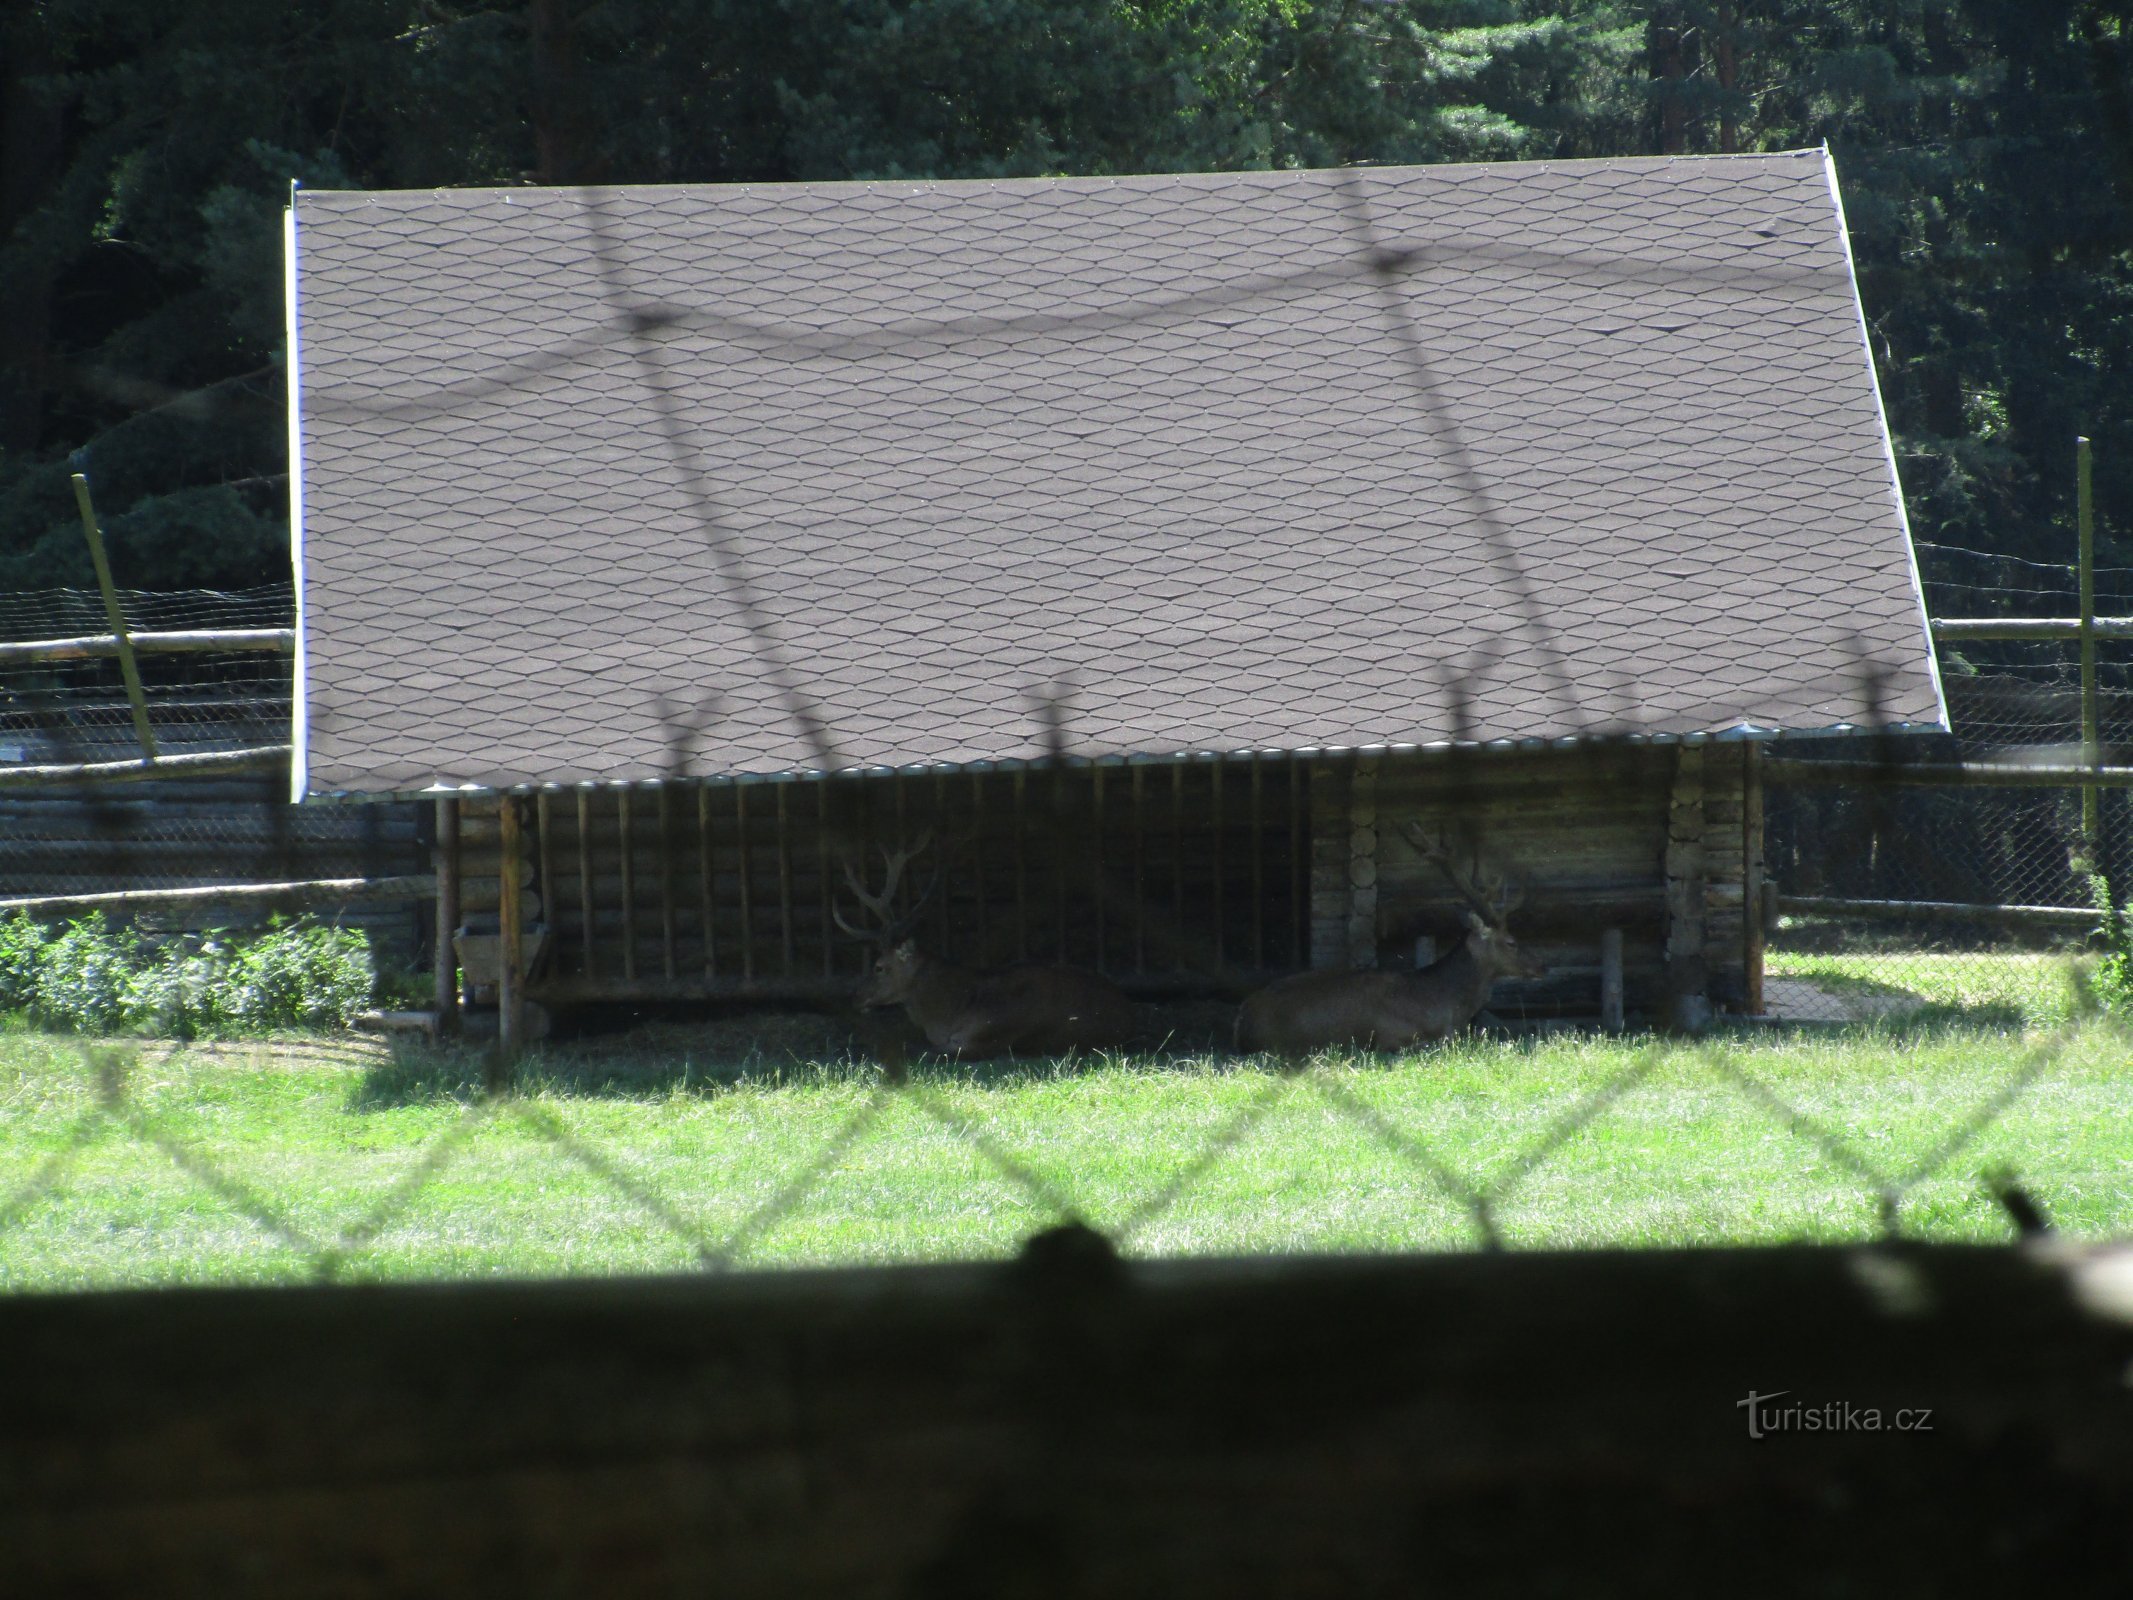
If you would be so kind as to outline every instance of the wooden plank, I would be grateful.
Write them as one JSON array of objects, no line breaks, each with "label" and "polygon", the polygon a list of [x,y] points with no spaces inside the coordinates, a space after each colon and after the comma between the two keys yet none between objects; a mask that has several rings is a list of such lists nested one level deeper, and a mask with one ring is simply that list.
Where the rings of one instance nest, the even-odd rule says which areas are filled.
[{"label": "wooden plank", "polygon": [[[288,652],[293,651],[294,629],[271,629],[220,629],[130,633],[127,638],[136,654]],[[120,647],[117,637],[107,634],[31,641],[0,642],[0,668],[45,664],[118,656]]]},{"label": "wooden plank", "polygon": [[1133,931],[1134,945],[1133,970],[1136,974],[1146,974],[1146,912],[1145,851],[1146,835],[1145,799],[1145,765],[1135,764],[1129,768],[1131,801]]},{"label": "wooden plank", "polygon": [[1600,975],[1600,1011],[1602,1028],[1609,1033],[1621,1033],[1625,1027],[1624,940],[1623,929],[1610,927],[1603,930],[1601,936]]},{"label": "wooden plank", "polygon": [[581,925],[580,932],[583,970],[589,978],[598,974],[595,938],[595,922],[591,860],[591,799],[589,791],[581,788],[576,797],[578,880]]},{"label": "wooden plank", "polygon": [[1012,837],[1018,959],[1026,963],[1030,958],[1029,935],[1030,921],[1027,890],[1026,814],[1027,768],[1017,768],[1012,775]]},{"label": "wooden plank", "polygon": [[635,867],[632,831],[632,792],[627,786],[617,790],[617,820],[620,854],[621,941],[624,978],[636,978]]},{"label": "wooden plank", "polygon": [[1763,1015],[1765,1008],[1766,939],[1760,914],[1765,870],[1765,834],[1760,745],[1750,741],[1743,746],[1742,858],[1744,1008],[1748,1015]]},{"label": "wooden plank", "polygon": [[817,864],[822,973],[827,978],[835,973],[835,926],[833,910],[829,838],[831,830],[830,785],[834,780],[826,776],[814,785],[817,798],[816,829],[816,858]]},{"label": "wooden plank", "polygon": [[1266,971],[1263,766],[1261,753],[1255,750],[1250,757],[1249,829],[1252,895],[1251,900],[1253,965],[1255,971]]},{"label": "wooden plank", "polygon": [[[1933,618],[1931,628],[1936,642],[1994,641],[2077,642],[2081,636],[2081,618],[1989,618],[1971,619]],[[2093,619],[2096,639],[2133,639],[2133,616],[2098,616]]]},{"label": "wooden plank", "polygon": [[662,782],[658,787],[655,796],[661,917],[663,971],[670,981],[677,976],[676,912],[673,880],[674,856],[671,808],[671,784]]},{"label": "wooden plank", "polygon": [[779,782],[773,786],[775,795],[774,831],[777,862],[780,929],[781,972],[789,978],[795,971],[795,947],[793,882],[788,805],[789,783]]},{"label": "wooden plank", "polygon": [[460,1027],[460,982],[454,937],[460,923],[460,869],[459,802],[453,797],[440,797],[433,802],[435,815],[432,866],[436,884],[433,965],[434,1004],[440,1033],[450,1037]]},{"label": "wooden plank", "polygon": [[1764,783],[1788,787],[1811,786],[1863,787],[1878,786],[2079,788],[2085,785],[2120,788],[2133,786],[2133,766],[2085,766],[2077,762],[1879,762],[1859,760],[1810,760],[1793,757],[1764,756],[1761,763]]},{"label": "wooden plank", "polygon": [[2099,925],[2100,914],[2092,908],[2017,904],[1999,905],[1933,901],[1862,899],[1777,894],[1774,901],[1780,914],[1871,920],[1918,920],[1972,922],[2006,925],[2092,929]]},{"label": "wooden plank", "polygon": [[[286,1595],[913,1596],[1182,1597],[1476,1594],[2019,1595],[2025,1570],[2048,1596],[2115,1593],[2133,1513],[2133,1403],[2125,1386],[2124,1247],[2071,1245],[1471,1252],[1120,1262],[1087,1233],[1059,1232],[1005,1262],[715,1275],[0,1296],[0,1347],[38,1380],[10,1396],[0,1537],[15,1594],[237,1600]],[[1742,1397],[1786,1386],[1805,1386],[1764,1405],[1757,1439]],[[1800,1428],[1803,1408],[1878,1426]]]},{"label": "wooden plank", "polygon": [[711,978],[717,976],[716,927],[714,884],[713,832],[711,820],[711,793],[709,785],[699,783],[696,787],[697,844],[698,848],[699,909],[704,977]]},{"label": "wooden plank", "polygon": [[500,801],[499,1004],[499,1050],[506,1062],[513,1060],[524,1042],[525,1012],[524,920],[518,866],[523,858],[517,799],[506,795]]},{"label": "wooden plank", "polygon": [[404,875],[374,879],[352,878],[112,891],[77,894],[0,898],[0,913],[20,911],[39,917],[71,915],[99,910],[126,911],[218,904],[265,907],[408,903],[434,898],[439,888],[435,873]]},{"label": "wooden plank", "polygon": [[981,961],[990,959],[988,888],[985,869],[985,841],[984,800],[986,788],[986,774],[974,770],[971,774],[971,842],[972,868],[976,901],[975,912],[976,952]]},{"label": "wooden plank", "polygon": [[132,783],[213,775],[286,771],[292,747],[283,744],[227,750],[99,762],[0,767],[0,789],[43,788],[74,784]]},{"label": "wooden plank", "polygon": [[1091,913],[1095,931],[1095,970],[1100,973],[1107,970],[1107,950],[1106,927],[1108,909],[1104,875],[1103,838],[1104,819],[1103,806],[1105,768],[1098,764],[1091,767],[1091,827],[1090,854],[1091,884]]},{"label": "wooden plank", "polygon": [[749,785],[736,785],[733,790],[735,802],[735,844],[738,861],[738,890],[741,948],[741,974],[744,981],[752,982],[755,977],[755,930],[753,914],[751,844],[747,822]]}]

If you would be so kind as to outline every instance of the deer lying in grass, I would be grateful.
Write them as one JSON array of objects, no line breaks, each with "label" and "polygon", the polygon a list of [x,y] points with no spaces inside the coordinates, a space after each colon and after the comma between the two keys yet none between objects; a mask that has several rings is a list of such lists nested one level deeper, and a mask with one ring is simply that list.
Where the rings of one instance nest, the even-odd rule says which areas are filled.
[{"label": "deer lying in grass", "polygon": [[900,1006],[934,1048],[955,1056],[977,1058],[1014,1054],[1059,1055],[1075,1050],[1121,1047],[1143,1030],[1140,1012],[1113,984],[1099,976],[1066,966],[1022,965],[994,971],[978,971],[925,955],[908,935],[939,879],[900,917],[893,912],[893,900],[904,868],[929,843],[930,835],[908,849],[883,852],[887,871],[880,893],[868,893],[849,860],[843,865],[850,891],[875,921],[872,929],[856,927],[834,909],[832,915],[845,932],[874,944],[879,952],[855,999],[865,1009]]},{"label": "deer lying in grass", "polygon": [[1245,1000],[1238,1017],[1235,1039],[1241,1048],[1295,1055],[1340,1047],[1397,1050],[1443,1038],[1467,1026],[1484,1007],[1494,983],[1504,977],[1538,977],[1546,969],[1537,958],[1519,948],[1505,924],[1519,900],[1501,878],[1485,884],[1477,880],[1475,869],[1455,863],[1448,845],[1408,823],[1402,831],[1426,862],[1438,866],[1467,905],[1466,935],[1459,946],[1421,971],[1326,971],[1295,974],[1258,991]]}]

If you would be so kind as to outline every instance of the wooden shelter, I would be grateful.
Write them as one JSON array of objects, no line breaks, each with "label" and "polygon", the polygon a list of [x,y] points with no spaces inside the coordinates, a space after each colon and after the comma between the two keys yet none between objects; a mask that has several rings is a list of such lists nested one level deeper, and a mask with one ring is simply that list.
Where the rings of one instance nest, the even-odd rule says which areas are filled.
[{"label": "wooden shelter", "polygon": [[822,999],[846,993],[861,961],[833,920],[844,862],[931,832],[940,887],[920,926],[937,953],[978,962],[1067,959],[1146,991],[1232,991],[1299,966],[1399,964],[1458,935],[1458,905],[1408,832],[1453,822],[1527,893],[1514,927],[1550,961],[1549,977],[1502,993],[1533,1014],[1594,1014],[1616,969],[1631,1012],[1697,998],[1753,1008],[1758,992],[1759,743],[1785,733],[1946,726],[1827,152],[1742,157],[997,182],[297,194],[289,218],[292,492],[299,569],[297,795],[438,801],[443,923],[467,928],[476,972],[528,929],[524,993],[549,1000]]}]

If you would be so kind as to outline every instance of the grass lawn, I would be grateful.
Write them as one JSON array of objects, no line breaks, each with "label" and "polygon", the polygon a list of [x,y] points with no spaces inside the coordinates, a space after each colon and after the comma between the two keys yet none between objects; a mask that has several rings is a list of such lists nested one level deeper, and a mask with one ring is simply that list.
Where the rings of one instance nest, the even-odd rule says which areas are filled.
[{"label": "grass lawn", "polygon": [[[1391,1061],[1332,1060],[1292,1080],[1250,1062],[1200,1058],[920,1071],[917,1095],[880,1093],[869,1070],[846,1063],[742,1061],[679,1028],[649,1044],[551,1049],[532,1058],[519,1099],[484,1105],[474,1057],[339,1040],[129,1046],[128,1117],[100,1113],[92,1055],[75,1039],[0,1034],[0,1289],[304,1280],[326,1248],[341,1279],[662,1271],[728,1258],[750,1267],[999,1256],[1068,1210],[1146,1254],[1474,1248],[1473,1216],[1397,1139],[1417,1142],[1460,1186],[1487,1193],[1505,1244],[1522,1248],[1867,1239],[1876,1233],[1875,1172],[1901,1181],[2021,1072],[2036,1074],[1978,1138],[1904,1195],[1904,1231],[1939,1240],[2002,1240],[2009,1229],[1979,1183],[1986,1169],[2014,1170],[2068,1234],[2133,1234],[2133,1078],[2124,1031],[2100,1021],[2039,1028],[2064,982],[2040,970],[2013,998],[1956,967],[1913,1019],[1817,1030],[1748,1029],[1692,1045],[1565,1035],[1510,1041],[1480,1039]],[[1620,1091],[1521,1178],[1503,1176],[1611,1084]],[[796,1203],[778,1200],[819,1163],[819,1178]],[[1227,1131],[1236,1137],[1202,1167],[1202,1151]]]}]

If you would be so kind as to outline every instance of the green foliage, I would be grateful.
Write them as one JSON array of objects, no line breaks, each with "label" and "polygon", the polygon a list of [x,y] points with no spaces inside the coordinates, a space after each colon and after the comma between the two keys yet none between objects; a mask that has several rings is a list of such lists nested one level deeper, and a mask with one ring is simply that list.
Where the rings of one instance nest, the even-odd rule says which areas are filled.
[{"label": "green foliage", "polygon": [[2088,979],[2088,993],[2104,1012],[2123,1016],[2133,1014],[2133,929],[2125,909],[2115,904],[2108,880],[2102,874],[2091,874],[2088,879],[2092,898],[2098,912],[2104,952]]},{"label": "green foliage", "polygon": [[150,943],[128,929],[113,931],[98,912],[53,935],[21,915],[0,921],[0,1011],[22,1010],[36,1026],[56,1031],[87,1033],[131,1032],[178,1039],[255,1036],[288,1029],[345,1029],[369,1002],[377,979],[368,939],[359,932],[302,920],[247,938],[220,933]]},{"label": "green foliage", "polygon": [[1830,147],[1841,171],[1863,299],[1915,529],[1922,538],[2056,558],[2070,542],[2069,438],[2094,436],[2107,565],[2128,563],[2109,514],[2133,489],[2133,26],[2094,0],[1766,0],[890,0],[494,2],[490,0],[47,0],[0,10],[0,123],[9,129],[9,184],[0,187],[0,589],[88,579],[65,477],[67,455],[84,447],[124,584],[245,586],[286,576],[281,376],[281,209],[291,177],[319,187],[977,177]]}]

